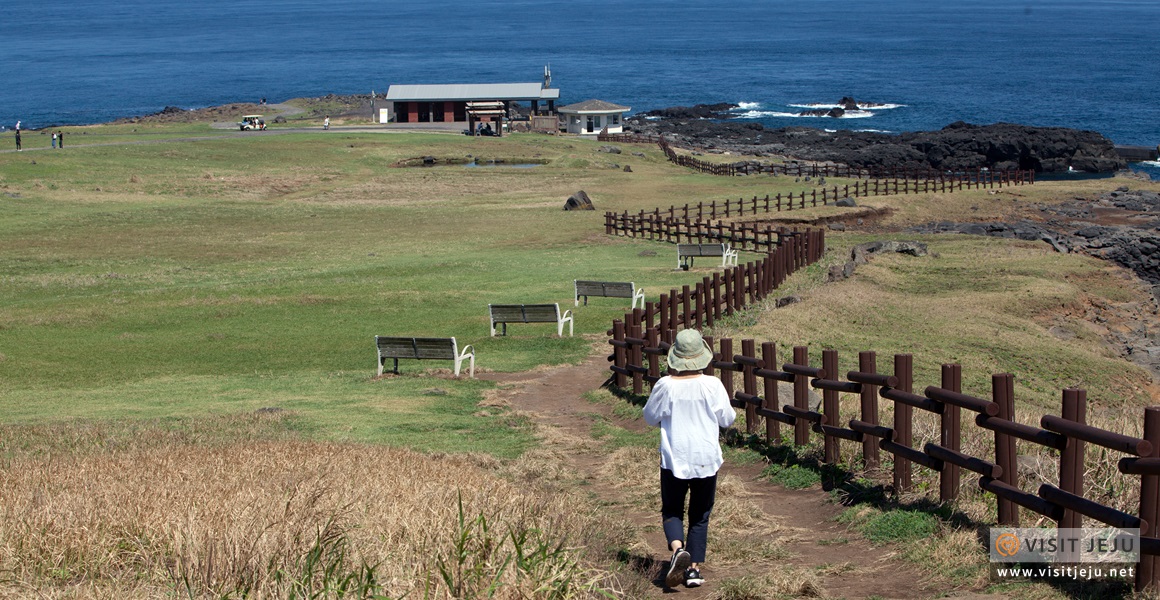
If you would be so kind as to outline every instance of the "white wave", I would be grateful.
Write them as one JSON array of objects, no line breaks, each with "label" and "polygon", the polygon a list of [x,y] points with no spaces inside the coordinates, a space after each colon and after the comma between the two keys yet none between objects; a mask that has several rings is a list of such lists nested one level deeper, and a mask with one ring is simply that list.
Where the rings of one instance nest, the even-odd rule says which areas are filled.
[{"label": "white wave", "polygon": [[824,131],[828,133],[835,133],[838,131],[835,129],[831,129],[825,128]]},{"label": "white wave", "polygon": [[775,117],[798,117],[798,113],[791,113],[772,111],[765,111],[751,110],[744,113],[738,113],[737,118],[752,118]]},{"label": "white wave", "polygon": [[[859,109],[864,111],[871,110],[888,110],[908,106],[904,104],[884,103],[865,103],[867,104],[858,103]],[[816,109],[827,109],[840,108],[841,105],[833,103],[804,103],[796,104],[792,103],[787,106],[799,108]]]},{"label": "white wave", "polygon": [[732,110],[747,111],[751,111],[761,107],[761,103],[757,102],[739,102],[737,108]]},{"label": "white wave", "polygon": [[857,132],[878,133],[882,133],[889,134],[894,132],[887,130],[883,130],[868,128],[863,128],[861,129],[857,129],[853,131]]},{"label": "white wave", "polygon": [[1137,164],[1143,165],[1151,167],[1156,167],[1160,168],[1160,161],[1139,161]]},{"label": "white wave", "polygon": [[[752,119],[765,118],[811,118],[828,119],[835,118],[824,114],[816,115],[786,112],[768,111],[749,111],[745,113],[738,113],[736,118],[748,118]],[[839,118],[843,119],[864,118],[874,117],[873,113],[869,111],[847,111]]]}]

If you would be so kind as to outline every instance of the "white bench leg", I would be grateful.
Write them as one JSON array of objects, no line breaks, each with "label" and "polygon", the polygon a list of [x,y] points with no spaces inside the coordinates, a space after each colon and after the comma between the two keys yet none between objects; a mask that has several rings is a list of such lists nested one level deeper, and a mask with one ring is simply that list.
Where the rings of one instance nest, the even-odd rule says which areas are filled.
[{"label": "white bench leg", "polygon": [[474,378],[475,357],[473,347],[469,345],[465,347],[455,360],[454,373],[455,377],[458,378],[461,370],[461,365],[464,359],[469,359],[469,373],[471,378]]},{"label": "white bench leg", "polygon": [[568,323],[570,337],[574,335],[573,324],[573,319],[571,311],[565,311],[565,312],[558,323],[558,336],[562,337],[562,333],[565,323]]},{"label": "white bench leg", "polygon": [[645,296],[643,290],[636,289],[634,292],[631,308],[636,309],[638,300],[639,300],[640,308],[644,309],[645,305]]}]

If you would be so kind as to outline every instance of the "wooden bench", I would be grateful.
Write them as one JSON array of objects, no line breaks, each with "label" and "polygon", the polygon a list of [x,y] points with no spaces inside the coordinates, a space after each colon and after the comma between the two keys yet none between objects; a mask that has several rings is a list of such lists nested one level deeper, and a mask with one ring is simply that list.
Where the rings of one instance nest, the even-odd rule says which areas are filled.
[{"label": "wooden bench", "polygon": [[566,311],[561,315],[558,303],[553,304],[489,304],[489,308],[491,324],[491,336],[496,336],[496,323],[503,323],[503,335],[506,335],[507,323],[557,323],[558,335],[562,336],[563,327],[566,322],[569,327],[569,335],[573,336],[573,319],[570,311]]},{"label": "wooden bench", "polygon": [[636,308],[638,299],[641,308],[644,308],[644,290],[638,290],[633,282],[607,282],[574,280],[575,290],[575,305],[579,306],[581,296],[587,306],[588,296],[624,298],[632,298],[631,308]]},{"label": "wooden bench", "polygon": [[394,373],[398,374],[398,359],[427,359],[454,360],[454,376],[459,377],[462,360],[469,359],[469,374],[473,379],[475,358],[472,346],[465,346],[460,352],[455,338],[429,338],[376,336],[378,375],[382,375],[384,371],[384,364],[387,359],[394,359]]},{"label": "wooden bench", "polygon": [[722,268],[730,265],[738,266],[738,255],[737,250],[731,248],[727,242],[719,244],[678,244],[678,269],[688,270],[692,266],[694,257],[722,257]]}]

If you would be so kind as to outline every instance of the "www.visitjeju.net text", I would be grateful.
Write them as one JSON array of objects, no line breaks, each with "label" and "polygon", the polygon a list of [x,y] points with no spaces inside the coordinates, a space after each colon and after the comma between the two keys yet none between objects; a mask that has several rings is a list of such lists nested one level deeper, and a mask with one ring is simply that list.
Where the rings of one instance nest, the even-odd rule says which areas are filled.
[{"label": "www.visitjeju.net text", "polygon": [[1059,566],[1059,567],[1009,568],[996,568],[996,575],[1000,578],[1061,578],[1066,577],[1076,580],[1085,580],[1111,578],[1130,578],[1135,576],[1135,566],[1118,568],[1095,566],[1089,567]]}]

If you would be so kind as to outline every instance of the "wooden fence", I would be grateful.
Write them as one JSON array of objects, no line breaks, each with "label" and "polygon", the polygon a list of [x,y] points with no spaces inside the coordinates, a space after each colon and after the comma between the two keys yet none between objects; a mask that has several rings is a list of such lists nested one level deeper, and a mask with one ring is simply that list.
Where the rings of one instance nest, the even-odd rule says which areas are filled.
[{"label": "wooden fence", "polygon": [[765,258],[731,267],[704,277],[701,282],[660,294],[658,302],[645,302],[643,308],[634,309],[632,315],[647,327],[657,327],[662,331],[691,327],[696,328],[710,327],[722,317],[731,315],[751,304],[762,300],[781,285],[790,274],[819,260],[824,253],[825,239],[823,230],[812,229],[804,231],[783,231]]},{"label": "wooden fence", "polygon": [[929,180],[946,182],[942,191],[950,191],[972,187],[989,187],[1034,182],[1034,170],[1006,170],[996,171],[981,169],[966,171],[951,172],[928,168],[857,168],[842,164],[823,164],[795,161],[780,163],[767,163],[755,161],[740,161],[729,163],[710,162],[698,159],[694,156],[677,153],[664,136],[645,135],[629,133],[613,134],[602,132],[597,136],[600,142],[657,144],[674,164],[709,174],[729,176],[763,174],[818,178],[829,177],[904,180]]},{"label": "wooden fence", "polygon": [[631,216],[626,210],[621,214],[606,212],[606,233],[610,235],[646,236],[652,239],[659,235],[669,241],[688,235],[698,227],[712,226],[699,221],[779,212],[831,204],[843,198],[920,193],[948,193],[964,189],[1011,186],[1029,183],[1032,179],[1018,178],[1018,174],[1000,172],[993,178],[980,180],[965,178],[867,180],[830,188],[813,189],[808,192],[770,195],[697,203],[639,212]]},{"label": "wooden fence", "polygon": [[[978,486],[998,498],[998,525],[1016,527],[1020,525],[1019,506],[1052,519],[1062,528],[1080,528],[1084,517],[1118,528],[1140,528],[1142,558],[1137,571],[1137,590],[1160,581],[1155,557],[1160,554],[1160,536],[1155,525],[1160,522],[1160,406],[1144,409],[1143,439],[1087,426],[1085,390],[1063,389],[1060,415],[1042,415],[1039,428],[1015,421],[1013,375],[993,374],[991,398],[980,398],[961,393],[961,366],[954,364],[943,365],[939,385],[930,385],[915,393],[911,354],[895,354],[891,373],[879,372],[875,351],[859,352],[857,370],[847,372],[842,380],[836,350],[822,350],[821,365],[810,365],[808,347],[794,346],[790,360],[779,364],[775,343],[743,339],[737,352],[731,339],[705,338],[716,355],[705,373],[720,377],[735,407],[745,409],[747,434],[763,433],[770,444],[781,440],[781,425],[792,427],[794,445],[808,444],[812,434],[822,434],[824,462],[837,463],[841,441],[859,444],[865,466],[871,468],[881,465],[880,450],[893,454],[893,486],[898,493],[912,489],[912,468],[915,463],[939,473],[941,502],[957,498],[962,469],[979,474]],[[613,322],[610,359],[614,385],[639,393],[660,378],[660,364],[679,328],[712,325],[711,311],[698,312],[689,308],[690,289],[686,285],[680,294],[674,291],[655,308],[638,309]],[[1088,443],[1126,455],[1117,464],[1120,473],[1140,476],[1140,502],[1135,515],[1084,498],[1084,458]],[[1033,494],[1021,489],[1016,462],[1016,439],[1060,450],[1058,485],[1042,482]],[[961,452],[963,409],[975,415],[968,423],[994,434],[994,456],[976,457]],[[940,418],[940,441],[914,448],[913,410],[929,411]],[[841,397],[857,396],[858,418],[841,423]],[[893,402],[893,424],[878,423],[879,400]],[[778,406],[778,383],[793,385],[793,404]],[[822,390],[821,413],[810,409],[809,389]],[[715,287],[716,273],[710,286],[698,284],[693,296]],[[741,294],[747,289],[734,282],[733,293]],[[736,389],[734,373],[740,373],[741,389]]]},{"label": "wooden fence", "polygon": [[607,234],[678,243],[728,243],[737,249],[766,253],[772,252],[786,238],[802,235],[799,231],[765,224],[753,223],[732,223],[703,221],[698,219],[658,219],[650,214],[636,215],[605,213],[605,228]]}]

